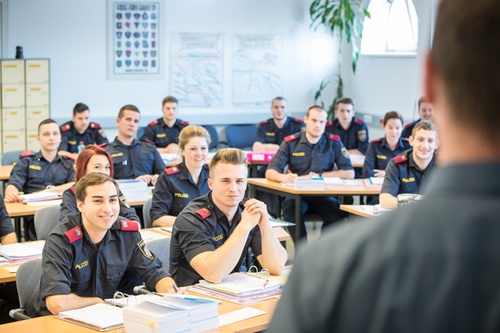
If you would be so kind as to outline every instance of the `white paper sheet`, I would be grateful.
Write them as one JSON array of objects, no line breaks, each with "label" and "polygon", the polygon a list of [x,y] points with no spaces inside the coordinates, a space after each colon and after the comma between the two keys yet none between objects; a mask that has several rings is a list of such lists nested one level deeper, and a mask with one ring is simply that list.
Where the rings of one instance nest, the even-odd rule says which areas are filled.
[{"label": "white paper sheet", "polygon": [[219,322],[220,326],[228,325],[229,324],[247,319],[265,314],[267,312],[250,307],[247,307],[231,312],[227,313],[223,315],[219,316]]}]

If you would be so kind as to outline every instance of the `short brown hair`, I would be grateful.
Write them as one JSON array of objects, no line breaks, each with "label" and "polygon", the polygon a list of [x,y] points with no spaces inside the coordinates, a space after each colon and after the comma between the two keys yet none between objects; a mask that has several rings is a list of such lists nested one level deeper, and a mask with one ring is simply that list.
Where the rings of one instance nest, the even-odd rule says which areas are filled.
[{"label": "short brown hair", "polygon": [[412,131],[412,137],[415,137],[417,131],[421,130],[434,131],[437,135],[437,131],[435,125],[430,121],[426,120],[422,120],[415,125]]},{"label": "short brown hair", "polygon": [[439,77],[443,82],[445,97],[450,107],[450,111],[457,123],[472,130],[485,138],[493,144],[497,144],[500,136],[500,113],[498,109],[500,102],[500,67],[498,63],[500,55],[500,0],[477,0],[473,2],[469,0],[440,0],[431,54],[432,63]]},{"label": "short brown hair", "polygon": [[87,187],[92,186],[99,185],[104,183],[108,181],[114,184],[117,190],[117,194],[119,193],[117,182],[112,178],[104,174],[96,172],[92,172],[82,177],[77,183],[75,192],[77,200],[81,201],[85,201],[86,195],[86,191]]},{"label": "short brown hair", "polygon": [[310,113],[311,110],[318,109],[320,111],[327,112],[322,106],[316,105],[312,105],[314,106],[309,107],[306,113],[307,118],[308,117]]},{"label": "short brown hair", "polygon": [[212,177],[214,168],[219,164],[223,164],[240,165],[242,164],[247,165],[247,158],[245,153],[239,149],[235,148],[226,148],[218,151],[213,157],[210,162],[210,177]]},{"label": "short brown hair", "polygon": [[53,119],[47,118],[49,119],[46,119],[40,122],[38,128],[38,134],[40,134],[40,130],[41,126],[48,124],[52,124],[53,123],[57,125],[59,131],[60,131],[59,126]]},{"label": "short brown hair", "polygon": [[119,111],[118,118],[122,119],[124,115],[124,111],[127,110],[136,112],[140,114],[140,110],[134,105],[130,104],[126,105],[124,105]]},{"label": "short brown hair", "polygon": [[78,103],[74,106],[73,111],[73,116],[75,116],[79,113],[82,113],[86,111],[89,111],[89,107],[86,104],[82,103]]},{"label": "short brown hair", "polygon": [[178,104],[178,100],[173,96],[168,96],[164,98],[162,102],[162,107],[167,103],[174,103]]},{"label": "short brown hair", "polygon": [[353,98],[343,97],[337,100],[335,106],[335,108],[336,110],[339,104],[349,104],[353,106],[354,108],[355,104]]},{"label": "short brown hair", "polygon": [[383,126],[385,126],[390,119],[398,119],[400,120],[402,124],[404,124],[404,120],[402,115],[399,112],[395,111],[390,111],[385,114],[383,120]]},{"label": "short brown hair", "polygon": [[418,109],[420,109],[421,104],[424,103],[430,103],[430,101],[424,96],[423,96],[419,98],[418,103]]}]

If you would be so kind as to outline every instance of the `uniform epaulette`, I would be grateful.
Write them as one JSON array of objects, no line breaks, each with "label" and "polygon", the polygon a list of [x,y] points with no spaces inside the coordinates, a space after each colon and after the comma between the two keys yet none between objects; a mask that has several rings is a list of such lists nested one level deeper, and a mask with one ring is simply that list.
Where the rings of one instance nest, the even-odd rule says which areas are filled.
[{"label": "uniform epaulette", "polygon": [[148,139],[143,139],[142,141],[146,142],[150,144],[154,145],[156,144],[152,141]]},{"label": "uniform epaulette", "polygon": [[406,162],[408,158],[407,157],[406,155],[397,155],[399,156],[394,157],[394,162],[397,164],[401,163]]},{"label": "uniform epaulette", "polygon": [[99,129],[102,127],[97,123],[95,123],[91,122],[89,126],[90,128],[95,129]]},{"label": "uniform epaulette", "polygon": [[296,134],[291,134],[293,135],[290,135],[284,138],[284,141],[289,142],[295,140],[300,136]]},{"label": "uniform epaulette", "polygon": [[333,121],[332,120],[328,120],[325,125],[325,127],[333,125]]},{"label": "uniform epaulette", "polygon": [[293,122],[301,124],[304,123],[303,119],[297,118],[293,118]]},{"label": "uniform epaulette", "polygon": [[409,142],[409,139],[407,138],[402,138],[402,141],[407,142]]},{"label": "uniform epaulette", "polygon": [[167,175],[169,175],[176,174],[180,172],[180,169],[178,167],[174,166],[172,167],[166,168],[165,171]]},{"label": "uniform epaulette", "polygon": [[139,225],[137,222],[128,220],[121,220],[120,222],[120,226],[122,231],[139,231]]},{"label": "uniform epaulette", "polygon": [[74,194],[76,195],[76,185],[74,185],[70,187],[70,189],[73,193]]},{"label": "uniform epaulette", "polygon": [[355,123],[359,125],[362,125],[363,124],[363,120],[359,118],[355,117],[354,120]]},{"label": "uniform epaulette", "polygon": [[33,154],[30,150],[26,149],[28,150],[23,151],[20,156],[21,158],[33,156]]},{"label": "uniform epaulette", "polygon": [[158,120],[155,120],[151,122],[147,125],[150,126],[152,126],[150,127],[157,125],[158,124]]},{"label": "uniform epaulette", "polygon": [[340,141],[340,136],[333,134],[328,134],[327,138],[328,136],[328,140],[329,139],[333,141]]},{"label": "uniform epaulette", "polygon": [[109,144],[107,143],[102,143],[98,145],[96,145],[102,148],[107,146]]},{"label": "uniform epaulette", "polygon": [[414,124],[412,123],[414,122],[410,123],[404,126],[406,127],[403,128],[407,129],[413,126]]},{"label": "uniform epaulette", "polygon": [[83,233],[80,226],[77,226],[65,232],[65,235],[68,239],[70,243],[72,243],[82,238],[83,237]]},{"label": "uniform epaulette", "polygon": [[204,219],[210,216],[211,216],[211,212],[206,208],[201,208],[197,210],[196,213],[201,216],[202,219]]},{"label": "uniform epaulette", "polygon": [[64,132],[65,132],[71,129],[71,128],[70,124],[66,124],[61,126],[61,131]]},{"label": "uniform epaulette", "polygon": [[189,124],[189,122],[187,121],[182,120],[181,122],[180,120],[180,124],[183,125],[188,126]]},{"label": "uniform epaulette", "polygon": [[375,139],[370,141],[370,143],[379,143],[383,141],[383,139],[381,138],[377,139]]},{"label": "uniform epaulette", "polygon": [[264,125],[268,123],[268,120],[263,120],[265,121],[262,121],[258,124],[260,125]]}]

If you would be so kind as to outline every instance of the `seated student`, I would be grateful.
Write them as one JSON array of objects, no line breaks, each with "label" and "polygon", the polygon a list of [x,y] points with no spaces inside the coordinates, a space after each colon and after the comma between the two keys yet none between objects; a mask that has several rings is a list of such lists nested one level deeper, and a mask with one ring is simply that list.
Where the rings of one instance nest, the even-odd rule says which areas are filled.
[{"label": "seated student", "polygon": [[386,167],[384,180],[379,198],[381,207],[389,209],[396,209],[398,201],[396,195],[404,193],[419,193],[421,189],[424,185],[435,164],[435,152],[438,147],[438,136],[434,124],[429,121],[421,121],[414,127],[412,135],[410,137],[410,144],[413,148],[392,159]]},{"label": "seated student", "polygon": [[162,107],[163,117],[155,120],[146,127],[143,134],[140,139],[142,141],[147,141],[154,144],[160,153],[179,153],[178,138],[181,130],[189,124],[187,121],[183,121],[177,118],[178,112],[178,100],[172,96],[168,96],[162,100]]},{"label": "seated student", "polygon": [[[19,202],[19,194],[28,194],[52,188],[52,187],[65,184],[69,187],[74,179],[74,168],[73,161],[69,158],[58,156],[57,150],[61,141],[61,136],[59,127],[55,121],[51,119],[46,119],[39,124],[38,129],[38,135],[37,139],[40,145],[40,152],[33,154],[27,150],[22,154],[12,170],[5,191],[5,202]],[[62,187],[61,192],[66,188]]]},{"label": "seated student", "polygon": [[116,121],[118,129],[118,135],[115,140],[104,148],[111,154],[113,161],[115,175],[114,179],[139,179],[151,184],[155,185],[158,175],[164,170],[165,165],[155,146],[147,142],[135,140],[135,136],[139,127],[140,117],[140,111],[135,105],[125,105],[120,110]]},{"label": "seated student", "polygon": [[425,120],[432,121],[433,113],[434,113],[433,104],[429,102],[427,98],[424,96],[418,100],[418,113],[420,117],[419,119],[406,125],[403,130],[401,136],[404,138],[409,138],[409,137],[412,133],[414,126],[419,122],[423,120]]},{"label": "seated student", "polygon": [[[350,161],[348,153],[337,135],[325,133],[325,128],[327,113],[321,106],[312,106],[308,110],[304,120],[306,124],[306,131],[302,133],[297,133],[286,138],[282,143],[277,153],[271,162],[266,172],[266,176],[268,180],[285,183],[293,182],[299,176],[308,176],[313,173],[323,176],[350,179],[354,178],[354,171]],[[330,195],[318,197],[303,197],[302,202],[302,221],[295,221],[295,200],[287,197],[283,202],[283,212],[285,220],[300,224],[300,237],[306,236],[303,218],[307,210],[319,214],[324,222],[323,228],[347,216],[340,209],[340,203],[339,198]],[[288,164],[289,172],[285,174],[283,172]],[[295,228],[289,228],[295,234]]]},{"label": "seated student", "polygon": [[[76,197],[76,184],[83,176],[92,172],[99,172],[112,177],[114,176],[114,171],[111,157],[107,151],[100,147],[92,145],[89,145],[80,153],[76,161],[76,166],[75,185],[72,186],[63,193],[61,206],[60,219],[62,220],[69,215],[79,214]],[[120,205],[119,216],[120,216],[128,220],[135,221],[140,225],[140,220],[135,211],[135,209],[130,207],[123,194],[119,191],[119,207]]]},{"label": "seated student", "polygon": [[62,138],[58,154],[62,156],[69,156],[75,160],[82,148],[90,144],[98,144],[96,145],[106,144],[109,142],[104,131],[98,123],[90,122],[90,112],[88,106],[82,103],[77,103],[73,110],[72,120],[67,122],[60,126]]},{"label": "seated student", "polygon": [[[15,308],[19,308],[19,303],[17,290],[15,282],[10,282],[6,283],[0,283],[0,324],[15,321],[9,317],[9,311]],[[10,218],[5,208],[3,198],[0,194],[0,246],[17,243],[16,235]]]},{"label": "seated student", "polygon": [[175,282],[170,278],[166,267],[163,267],[161,261],[150,252],[138,231],[138,225],[118,216],[119,210],[118,188],[115,180],[101,173],[93,172],[81,178],[77,183],[76,192],[78,208],[81,214],[67,216],[62,223],[52,230],[43,249],[43,273],[40,284],[40,296],[36,306],[37,315],[57,314],[62,311],[79,308],[103,302],[104,298],[112,298],[120,283],[127,268],[131,268],[145,283],[149,290],[161,292],[171,292],[175,290],[174,286]]},{"label": "seated student", "polygon": [[173,277],[179,285],[184,286],[196,284],[201,278],[216,284],[231,273],[240,271],[242,263],[250,247],[262,267],[268,269],[271,274],[280,274],[287,259],[287,253],[281,245],[271,229],[266,208],[262,202],[252,199],[242,202],[247,183],[247,173],[246,156],[241,150],[229,148],[219,150],[211,160],[209,184],[211,192],[191,201],[179,215],[173,227],[171,244],[170,271]]},{"label": "seated student", "polygon": [[210,141],[210,135],[207,130],[200,126],[195,126],[189,125],[182,130],[179,136],[179,145],[182,156],[183,162],[176,166],[165,169],[165,171],[161,173],[155,186],[150,213],[153,226],[172,226],[177,216],[190,201],[202,195],[206,194],[209,190],[208,184],[209,172],[208,166],[206,163],[208,152],[208,148]]}]

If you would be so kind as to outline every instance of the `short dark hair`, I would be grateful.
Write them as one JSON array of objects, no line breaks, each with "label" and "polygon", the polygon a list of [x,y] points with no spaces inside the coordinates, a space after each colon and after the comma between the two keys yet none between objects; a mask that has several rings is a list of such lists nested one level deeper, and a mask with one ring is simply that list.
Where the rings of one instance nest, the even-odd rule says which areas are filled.
[{"label": "short dark hair", "polygon": [[339,104],[349,104],[353,106],[354,108],[355,104],[353,98],[343,97],[337,100],[335,106],[335,108],[336,110]]},{"label": "short dark hair", "polygon": [[498,144],[500,137],[500,113],[498,109],[500,102],[500,67],[498,63],[500,55],[500,0],[477,0],[473,2],[466,0],[441,0],[439,5],[431,53],[432,64],[443,83],[445,97],[449,105],[449,109],[456,122],[462,126],[471,129],[493,144]]},{"label": "short dark hair", "polygon": [[430,101],[424,96],[423,96],[419,98],[418,103],[418,109],[420,109],[421,104],[424,103],[430,103]]},{"label": "short dark hair", "polygon": [[73,111],[73,116],[75,116],[79,113],[86,112],[84,111],[89,111],[89,107],[86,104],[82,103],[78,103],[74,106]]},{"label": "short dark hair", "polygon": [[383,126],[385,126],[390,119],[398,119],[400,120],[402,124],[404,124],[404,120],[402,115],[399,112],[395,111],[390,111],[385,114],[383,120]]},{"label": "short dark hair", "polygon": [[315,109],[319,109],[321,111],[327,112],[322,106],[318,105],[314,105],[310,107],[309,107],[306,113],[307,118],[308,117],[310,113],[311,110]]},{"label": "short dark hair", "polygon": [[162,107],[167,103],[174,103],[178,104],[178,100],[173,96],[168,96],[164,98],[162,102]]},{"label": "short dark hair", "polygon": [[122,119],[124,115],[124,111],[127,110],[136,112],[140,114],[140,111],[135,105],[129,104],[125,105],[119,110],[118,118]]},{"label": "short dark hair", "polygon": [[[38,134],[40,134],[40,129],[42,125],[44,125],[53,123],[57,125],[58,125],[57,122],[52,119],[48,118],[49,119],[46,119],[40,122],[38,128]],[[59,126],[58,127],[59,129]]]},{"label": "short dark hair", "polygon": [[99,185],[104,183],[108,181],[115,185],[117,191],[117,195],[119,191],[117,182],[111,177],[101,173],[96,172],[92,172],[80,178],[76,185],[76,199],[80,201],[85,201],[86,195],[86,191],[87,187],[92,186]]},{"label": "short dark hair", "polygon": [[280,96],[276,97],[273,99],[271,104],[275,103],[273,102],[276,101],[283,101],[288,102],[286,101],[288,100],[283,97]]}]

